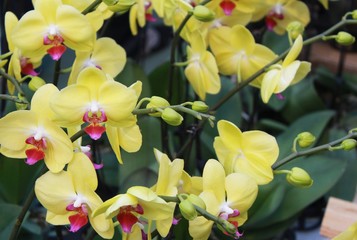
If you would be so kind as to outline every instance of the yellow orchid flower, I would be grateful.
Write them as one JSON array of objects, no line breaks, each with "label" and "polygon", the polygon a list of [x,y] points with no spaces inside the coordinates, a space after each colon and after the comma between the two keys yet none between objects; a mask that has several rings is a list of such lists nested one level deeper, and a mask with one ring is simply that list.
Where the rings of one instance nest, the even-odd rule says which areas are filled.
[{"label": "yellow orchid flower", "polygon": [[136,186],[129,188],[125,194],[120,194],[106,201],[93,212],[94,217],[100,214],[104,214],[108,218],[116,217],[121,227],[123,232],[128,234],[132,233],[134,224],[139,224],[143,230],[144,229],[143,225],[145,222],[140,220],[141,217],[146,219],[150,221],[155,220],[160,220],[169,218],[172,214],[170,206],[164,200],[159,197],[150,189],[145,187],[139,186]]},{"label": "yellow orchid flower", "polygon": [[74,233],[88,223],[88,219],[94,230],[102,237],[110,240],[114,234],[113,221],[105,218],[104,213],[92,218],[92,211],[103,203],[99,196],[95,192],[97,185],[97,177],[95,171],[88,158],[84,153],[75,153],[72,161],[69,163],[67,171],[62,171],[58,173],[47,172],[36,180],[35,187],[35,192],[39,201],[47,210],[46,221],[54,225],[65,225],[70,224],[70,231]]},{"label": "yellow orchid flower", "polygon": [[54,114],[49,107],[49,100],[58,90],[53,84],[46,84],[37,90],[34,95],[31,102],[31,110],[20,110],[12,112],[8,114],[0,120],[0,136],[0,152],[4,155],[11,158],[27,158],[26,163],[32,165],[43,159],[46,165],[51,172],[60,172],[68,162],[72,159],[73,153],[73,148],[72,143],[66,133],[58,126],[51,121]]},{"label": "yellow orchid flower", "polygon": [[300,81],[310,72],[311,68],[311,63],[304,61],[300,61],[296,59],[300,53],[303,45],[303,41],[301,35],[299,35],[288,54],[282,63],[273,65],[269,71],[265,74],[261,84],[261,96],[264,103],[267,103],[273,93],[279,94],[283,91],[290,85],[296,84]]},{"label": "yellow orchid flower", "polygon": [[[202,175],[203,181],[203,192],[198,196],[206,203],[206,211],[215,216],[228,221],[237,227],[243,225],[248,217],[247,211],[252,205],[256,198],[258,190],[256,182],[248,175],[240,173],[233,173],[226,176],[225,172],[222,166],[218,161],[212,159],[207,161]],[[214,222],[206,219],[202,215],[189,222],[189,232],[193,239],[208,239],[211,232],[211,229]],[[234,237],[240,237],[242,234],[237,230]]]},{"label": "yellow orchid flower", "polygon": [[[184,163],[183,159],[175,159],[171,162],[168,156],[156,149],[154,149],[154,153],[157,160],[159,164],[159,168],[158,179],[156,184],[153,188],[156,194],[166,196],[176,196],[178,193],[178,187],[179,187],[183,172]],[[174,218],[173,214],[175,209],[176,203],[172,202],[168,203],[171,210],[171,215],[168,216],[168,218],[156,221],[156,227],[158,231],[162,237],[166,237],[172,225]]]},{"label": "yellow orchid flower", "polygon": [[142,144],[142,135],[138,125],[136,123],[136,118],[134,123],[133,121],[133,125],[126,127],[115,127],[108,125],[106,125],[106,133],[110,144],[120,164],[124,163],[123,162],[120,151],[120,148],[124,149],[125,151],[130,153],[135,152],[137,152],[140,148]]},{"label": "yellow orchid flower", "polygon": [[332,240],[357,240],[357,222],[355,222],[355,223],[348,227],[349,228],[345,231],[336,236],[337,237],[332,238]]},{"label": "yellow orchid flower", "polygon": [[11,33],[11,37],[14,45],[23,51],[24,55],[27,56],[39,55],[46,52],[55,60],[59,60],[66,49],[66,46],[72,49],[80,51],[90,51],[93,47],[95,36],[95,32],[90,21],[75,8],[71,6],[62,4],[61,0],[36,0],[34,4],[34,10],[32,10],[23,15]]},{"label": "yellow orchid flower", "polygon": [[[6,12],[5,17],[5,30],[7,38],[9,49],[12,54],[9,62],[8,71],[8,75],[15,77],[19,81],[23,80],[21,74],[28,75],[37,76],[38,74],[34,69],[40,66],[42,58],[45,54],[41,54],[37,56],[33,56],[30,58],[22,55],[20,48],[15,47],[10,36],[18,21],[17,17],[11,12]],[[14,85],[8,80],[8,89],[11,94],[13,94],[15,90]]]},{"label": "yellow orchid flower", "polygon": [[126,61],[126,54],[125,50],[112,39],[105,37],[97,39],[94,45],[93,50],[89,52],[77,51],[75,60],[73,64],[71,73],[69,77],[68,85],[74,84],[76,80],[80,71],[87,67],[96,67],[102,70],[107,74],[114,78],[118,74],[121,72],[125,65]]},{"label": "yellow orchid flower", "polygon": [[[260,44],[256,44],[254,38],[248,29],[241,25],[237,25],[232,28],[223,26],[216,28],[210,30],[208,38],[210,46],[218,64],[219,72],[225,75],[232,75],[237,74],[238,81],[244,81],[260,69],[276,58],[276,54],[268,48]],[[261,76],[250,84],[254,86],[259,85],[262,78]]]},{"label": "yellow orchid flower", "polygon": [[239,128],[229,121],[222,120],[217,123],[219,136],[214,138],[214,148],[218,158],[222,165],[223,165],[227,175],[234,172],[244,173],[254,178],[259,185],[269,183],[273,178],[272,164],[276,161],[279,154],[279,149],[275,138],[267,133],[257,130],[242,132]]},{"label": "yellow orchid flower", "polygon": [[308,7],[302,1],[294,0],[266,0],[263,4],[257,5],[257,8],[254,14],[253,19],[255,21],[259,20],[265,16],[265,20],[267,28],[279,34],[284,34],[289,23],[294,21],[298,21],[305,26],[310,22],[310,13]]},{"label": "yellow orchid flower", "polygon": [[137,24],[141,27],[145,27],[146,21],[153,22],[157,21],[156,20],[153,15],[152,10],[153,10],[151,0],[136,0],[136,3],[132,6],[131,6],[129,14],[129,22],[131,31],[133,35],[137,35],[138,31]]},{"label": "yellow orchid flower", "polygon": [[110,79],[100,70],[94,67],[89,67],[80,72],[77,83],[66,87],[53,97],[51,103],[51,107],[57,116],[56,120],[61,126],[68,127],[78,126],[85,122],[89,124],[85,129],[86,133],[93,139],[99,139],[105,130],[104,123],[116,127],[128,127],[136,124],[136,118],[132,113],[138,99],[138,94],[141,90],[141,82],[137,82],[128,88],[120,83]]},{"label": "yellow orchid flower", "polygon": [[203,37],[200,33],[196,32],[195,34],[190,35],[190,46],[187,47],[187,57],[189,63],[185,69],[185,75],[200,99],[204,100],[206,96],[206,93],[214,94],[218,93],[221,87],[220,77],[219,77],[217,65],[214,57],[206,48],[206,44]]}]

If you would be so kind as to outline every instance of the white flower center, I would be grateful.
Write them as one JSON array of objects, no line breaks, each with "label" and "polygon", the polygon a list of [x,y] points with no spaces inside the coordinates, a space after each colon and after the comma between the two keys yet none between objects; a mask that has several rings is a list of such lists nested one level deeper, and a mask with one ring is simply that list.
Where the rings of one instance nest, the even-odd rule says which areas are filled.
[{"label": "white flower center", "polygon": [[73,204],[73,206],[77,208],[81,206],[82,204],[83,202],[84,204],[84,199],[79,195],[77,195],[76,199]]},{"label": "white flower center", "polygon": [[33,136],[36,141],[40,141],[44,136],[44,129],[40,127],[38,128],[37,128],[35,133],[34,136]]}]

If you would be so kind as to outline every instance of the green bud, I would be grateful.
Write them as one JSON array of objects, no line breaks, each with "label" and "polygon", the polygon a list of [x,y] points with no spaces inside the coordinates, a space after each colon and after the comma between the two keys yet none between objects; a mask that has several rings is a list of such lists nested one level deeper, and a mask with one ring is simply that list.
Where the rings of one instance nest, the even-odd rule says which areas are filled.
[{"label": "green bud", "polygon": [[194,101],[192,107],[192,109],[198,112],[205,112],[207,111],[209,107],[202,101]]},{"label": "green bud", "polygon": [[[150,98],[150,102],[147,104],[146,108],[162,108],[170,106],[169,102],[165,99],[161,97],[157,96],[153,96]],[[149,114],[150,116],[159,117],[161,116],[161,112],[156,112],[158,113],[153,113]]]},{"label": "green bud", "polygon": [[303,132],[299,134],[298,133],[297,139],[298,137],[298,142],[299,146],[303,148],[308,147],[316,140],[315,136],[313,135],[309,132]]},{"label": "green bud", "polygon": [[228,221],[223,219],[220,219],[219,222],[219,224],[217,224],[218,228],[223,232],[226,232],[230,234],[235,235],[237,231],[237,227]]},{"label": "green bud", "polygon": [[303,24],[301,22],[297,21],[294,21],[289,23],[286,29],[289,33],[292,40],[295,40],[298,36],[304,32],[305,28]]},{"label": "green bud", "polygon": [[357,141],[354,139],[348,139],[344,140],[341,144],[342,148],[347,151],[350,150],[354,149],[357,145]]},{"label": "green bud", "polygon": [[190,221],[190,220],[194,220],[197,216],[197,213],[195,208],[193,204],[188,199],[184,199],[186,200],[181,201],[179,205],[179,208],[181,213],[184,218]]},{"label": "green bud", "polygon": [[[131,6],[135,4],[137,2],[134,0],[119,0],[121,1],[117,1],[117,3],[113,5],[107,5],[109,6],[108,9],[114,12],[116,12],[120,14],[123,14],[128,11],[131,7]],[[111,0],[114,1],[116,0]]]},{"label": "green bud", "polygon": [[106,4],[108,6],[112,6],[118,3],[120,1],[118,0],[102,0],[102,2]]},{"label": "green bud", "polygon": [[352,18],[356,20],[357,20],[357,10],[353,10],[355,11],[352,11]]},{"label": "green bud", "polygon": [[170,125],[175,126],[177,126],[181,124],[183,120],[183,117],[177,112],[171,108],[165,108],[162,113],[161,117],[164,121]]},{"label": "green bud", "polygon": [[310,176],[304,169],[296,167],[293,167],[290,172],[286,176],[287,181],[291,184],[297,187],[307,187],[305,188],[312,186],[313,182],[313,181]]},{"label": "green bud", "polygon": [[193,204],[196,206],[205,210],[206,208],[205,202],[199,197],[197,196],[198,195],[190,194],[187,199],[188,200]]},{"label": "green bud", "polygon": [[[28,105],[29,104],[24,103],[20,103],[16,102],[15,105],[17,110],[23,110],[27,109]],[[20,94],[18,94],[18,98],[21,100],[25,100],[25,97]]]},{"label": "green bud", "polygon": [[353,36],[349,33],[341,31],[341,32],[338,33],[335,38],[336,42],[340,44],[340,45],[347,46],[352,45],[355,41],[355,37]]},{"label": "green bud", "polygon": [[28,85],[29,89],[33,91],[39,90],[38,89],[42,86],[46,84],[46,83],[42,78],[35,76],[33,76]]},{"label": "green bud", "polygon": [[203,22],[209,22],[215,19],[215,15],[213,11],[212,11],[208,8],[202,5],[197,5],[193,10],[193,14],[196,19]]}]

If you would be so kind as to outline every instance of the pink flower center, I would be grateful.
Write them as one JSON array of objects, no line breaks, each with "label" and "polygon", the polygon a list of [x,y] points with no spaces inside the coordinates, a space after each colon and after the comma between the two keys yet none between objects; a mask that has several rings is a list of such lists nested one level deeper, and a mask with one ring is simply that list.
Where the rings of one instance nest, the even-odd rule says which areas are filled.
[{"label": "pink flower center", "polygon": [[235,4],[235,3],[230,0],[222,0],[220,4],[219,4],[223,11],[226,16],[230,16],[236,5]]},{"label": "pink flower center", "polygon": [[283,20],[284,18],[283,10],[281,5],[276,5],[267,15],[265,19],[266,25],[269,30],[273,30],[273,28],[277,25],[277,21],[279,20]]},{"label": "pink flower center", "polygon": [[34,136],[27,138],[25,142],[30,145],[34,146],[34,148],[31,148],[25,151],[27,158],[27,160],[25,161],[28,165],[32,165],[39,161],[40,160],[42,160],[45,156],[44,149],[45,151],[47,147],[46,140],[47,139],[43,138],[43,137],[38,140],[36,140]]},{"label": "pink flower center", "polygon": [[83,119],[84,122],[89,123],[89,124],[84,130],[91,138],[95,140],[99,139],[106,129],[102,124],[103,123],[107,121],[107,118],[103,110],[98,110],[98,111],[91,112],[93,111],[88,111],[84,114]]},{"label": "pink flower center", "polygon": [[37,76],[38,74],[34,69],[33,65],[30,60],[30,59],[25,57],[21,57],[20,59],[21,73],[25,74],[23,75],[28,75]]},{"label": "pink flower center", "polygon": [[[232,209],[228,209],[230,210],[227,212],[223,210],[219,215],[219,218],[221,218],[228,221],[229,222],[234,225],[237,229],[233,237],[236,239],[239,239],[243,234],[238,231],[238,222],[232,219],[230,221],[230,218],[233,218],[239,216],[240,214],[239,210],[235,209],[234,208],[232,213]],[[225,235],[231,236],[232,235],[227,232],[224,232]]]},{"label": "pink flower center", "polygon": [[78,212],[74,215],[69,216],[70,226],[70,230],[71,232],[75,232],[88,223],[88,212],[87,207],[86,205],[82,203],[79,207],[75,207],[74,204],[75,203],[69,204],[66,208],[67,211],[71,211]]},{"label": "pink flower center", "polygon": [[150,3],[152,2],[147,2],[146,0],[145,5],[145,17],[148,22],[155,22],[156,20],[157,19],[153,16],[152,12],[152,8],[150,8],[152,4]]},{"label": "pink flower center", "polygon": [[53,46],[51,47],[47,50],[47,52],[52,58],[52,59],[56,61],[60,59],[64,52],[65,52],[66,48],[63,44],[64,40],[60,34],[57,31],[55,27],[51,27],[49,31],[48,35],[44,36],[44,37],[43,41],[44,45],[49,45]]},{"label": "pink flower center", "polygon": [[144,212],[143,208],[138,204],[138,205],[134,207],[130,205],[121,207],[117,216],[117,219],[120,224],[121,225],[124,232],[129,233],[130,233],[133,225],[139,221],[138,217],[136,216],[137,214],[142,215]]}]

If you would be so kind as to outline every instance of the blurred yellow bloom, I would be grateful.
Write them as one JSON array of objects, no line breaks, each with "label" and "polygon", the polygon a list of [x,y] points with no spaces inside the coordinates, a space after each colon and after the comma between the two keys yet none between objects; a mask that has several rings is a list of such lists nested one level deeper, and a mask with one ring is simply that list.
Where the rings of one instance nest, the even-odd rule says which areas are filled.
[{"label": "blurred yellow bloom", "polygon": [[356,222],[350,226],[347,230],[341,233],[332,239],[333,240],[357,240],[357,222]]},{"label": "blurred yellow bloom", "polygon": [[142,221],[141,218],[151,221],[152,220],[161,220],[169,218],[172,214],[170,206],[164,200],[159,197],[150,189],[145,187],[139,186],[135,186],[128,189],[126,194],[120,194],[106,201],[94,211],[93,215],[94,217],[103,213],[108,218],[116,217],[121,227],[123,232],[128,234],[132,233],[134,224],[139,224],[143,230],[144,228],[145,221]]},{"label": "blurred yellow bloom", "polygon": [[265,21],[268,29],[273,31],[279,34],[284,34],[289,23],[296,21],[301,22],[305,27],[310,21],[310,13],[308,8],[304,2],[296,0],[267,0],[258,5],[257,4],[257,8],[254,14],[253,20],[259,20],[265,16]]},{"label": "blurred yellow bloom", "polygon": [[141,27],[145,27],[146,21],[152,22],[156,21],[156,20],[153,15],[152,10],[153,10],[151,0],[136,0],[136,4],[135,4],[130,8],[129,17],[129,22],[131,31],[133,35],[137,35],[138,31],[137,24]]},{"label": "blurred yellow bloom", "polygon": [[34,3],[34,10],[32,10],[23,15],[11,33],[11,37],[14,44],[17,47],[22,51],[25,56],[39,55],[46,52],[55,60],[59,60],[66,49],[66,46],[72,49],[80,51],[89,51],[93,47],[95,36],[95,32],[90,21],[75,8],[71,6],[62,4],[61,0],[36,0]]},{"label": "blurred yellow bloom", "polygon": [[[6,12],[5,17],[5,28],[9,49],[12,53],[9,64],[8,69],[8,74],[14,77],[17,80],[21,82],[22,78],[21,74],[28,75],[37,76],[38,74],[34,69],[40,66],[42,58],[44,55],[44,53],[40,53],[37,57],[35,55],[30,58],[22,55],[21,50],[15,46],[14,46],[13,42],[11,38],[11,33],[17,24],[18,20],[16,16],[11,12]],[[12,94],[14,93],[15,89],[14,85],[8,80],[8,91]]]},{"label": "blurred yellow bloom", "polygon": [[296,59],[300,53],[303,45],[303,41],[301,35],[299,35],[288,54],[282,63],[273,65],[269,71],[265,74],[261,84],[261,96],[264,103],[267,103],[273,93],[278,94],[282,92],[290,85],[295,84],[302,80],[311,70],[311,63],[304,61],[300,61]]},{"label": "blurred yellow bloom", "polygon": [[109,75],[114,78],[124,68],[126,61],[126,54],[125,50],[112,39],[105,37],[97,39],[91,52],[77,51],[75,60],[73,64],[71,73],[68,81],[68,85],[75,83],[77,79],[78,75],[84,68],[91,67],[96,67],[100,69],[105,73]]},{"label": "blurred yellow bloom", "polygon": [[[248,29],[241,25],[237,25],[232,28],[223,26],[212,29],[209,33],[209,44],[216,59],[220,73],[227,75],[232,75],[237,74],[238,81],[242,81],[245,80],[273,60],[277,56],[270,49],[260,44],[256,44],[254,38]],[[262,78],[258,78],[250,84],[254,86],[258,85]]]},{"label": "blurred yellow bloom", "polygon": [[[245,174],[239,173],[233,173],[226,176],[225,172],[222,166],[218,161],[211,159],[205,165],[202,177],[203,179],[203,192],[198,196],[206,203],[206,210],[213,215],[228,221],[237,227],[243,225],[248,217],[247,211],[251,207],[257,196],[258,188],[256,183],[253,178]],[[211,229],[214,222],[206,219],[205,217],[200,216],[189,222],[189,232],[193,239],[198,239],[203,240],[208,238],[211,232]],[[239,238],[242,234],[237,231],[234,235]]]},{"label": "blurred yellow bloom", "polygon": [[82,153],[75,153],[73,159],[69,165],[67,171],[62,171],[58,173],[47,172],[36,180],[35,187],[35,192],[37,197],[40,202],[47,210],[46,221],[54,225],[65,225],[70,224],[69,231],[73,232],[77,231],[89,222],[97,233],[102,237],[110,240],[114,234],[114,229],[112,220],[105,218],[104,213],[92,218],[92,211],[103,203],[99,196],[95,192],[97,185],[97,177],[94,169],[90,161],[86,155]]},{"label": "blurred yellow bloom", "polygon": [[224,120],[220,120],[217,125],[219,134],[219,136],[214,139],[214,148],[219,160],[224,167],[227,175],[233,172],[245,173],[251,176],[260,185],[269,183],[273,178],[272,164],[277,160],[279,153],[279,148],[275,138],[272,136],[264,132],[256,130],[243,132],[231,122]]},{"label": "blurred yellow bloom", "polygon": [[187,47],[187,57],[189,63],[185,69],[185,75],[192,86],[197,95],[203,100],[206,98],[206,93],[214,94],[218,93],[221,87],[220,76],[219,78],[217,65],[214,57],[206,48],[206,44],[201,34],[197,32],[194,34],[190,35],[190,46]]},{"label": "blurred yellow bloom", "polygon": [[[158,161],[159,165],[158,179],[156,184],[153,189],[156,194],[166,196],[176,196],[178,193],[178,187],[182,178],[184,163],[183,159],[175,159],[171,162],[167,155],[163,153],[156,149],[154,149],[155,156],[157,161]],[[172,225],[174,218],[174,212],[176,203],[172,202],[168,203],[171,210],[171,215],[168,216],[168,218],[156,221],[156,227],[158,231],[162,237],[166,237]]]},{"label": "blurred yellow bloom", "polygon": [[66,133],[58,126],[51,121],[54,114],[49,107],[49,101],[52,95],[59,91],[53,84],[47,84],[38,89],[33,96],[31,103],[31,110],[20,110],[12,112],[8,114],[0,120],[0,152],[4,155],[11,158],[27,158],[26,163],[32,165],[43,159],[50,171],[55,172],[61,171],[68,162],[72,159],[73,153],[73,148],[72,143]]}]

